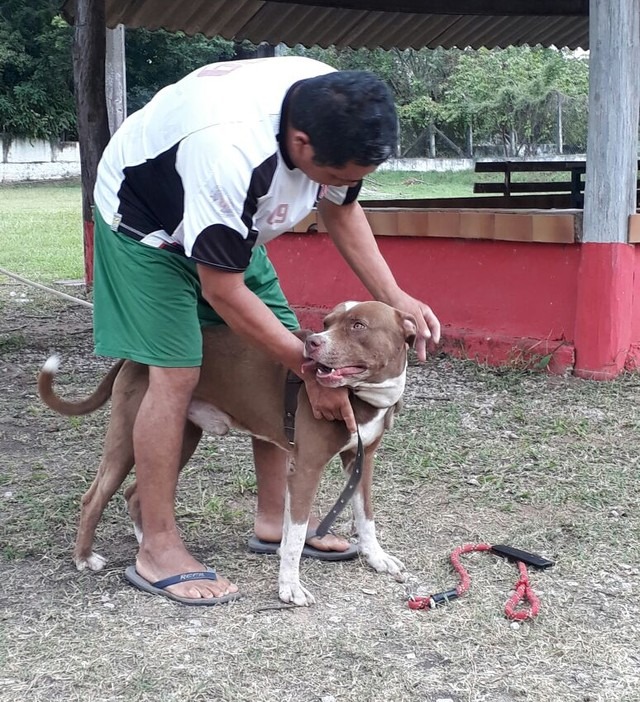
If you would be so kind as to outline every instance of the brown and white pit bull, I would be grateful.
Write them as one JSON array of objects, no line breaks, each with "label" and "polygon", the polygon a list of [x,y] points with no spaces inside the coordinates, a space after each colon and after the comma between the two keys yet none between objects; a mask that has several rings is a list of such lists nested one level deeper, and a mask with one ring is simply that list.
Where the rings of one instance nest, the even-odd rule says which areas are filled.
[{"label": "brown and white pit bull", "polygon": [[[194,392],[185,429],[181,468],[190,459],[204,431],[223,436],[232,427],[273,443],[290,452],[283,537],[280,549],[279,599],[298,605],[314,604],[314,597],[299,582],[299,564],[306,537],[310,511],[324,467],[339,453],[346,473],[353,469],[358,435],[351,435],[342,422],[314,419],[303,383],[300,387],[295,418],[295,446],[289,444],[284,428],[284,403],[287,371],[258,348],[247,343],[225,326],[204,329],[204,355],[198,386]],[[417,331],[414,318],[381,302],[348,302],[337,306],[324,320],[324,332],[305,335],[306,366],[315,369],[318,382],[329,387],[347,386],[352,392],[352,403],[364,448],[363,475],[352,502],[359,551],[377,572],[387,572],[402,581],[404,564],[384,551],[377,541],[373,518],[371,490],[374,453],[386,428],[390,426],[405,386],[408,347],[412,345]],[[102,458],[94,481],[82,499],[81,514],[73,558],[78,569],[101,570],[106,560],[93,551],[94,533],[104,509],[134,465],[132,428],[148,382],[148,367],[132,361],[117,361],[91,396],[75,403],[57,397],[52,385],[58,362],[54,357],[45,364],[38,378],[38,391],[43,402],[58,413],[70,416],[92,413],[112,397],[111,417],[105,440]],[[125,492],[130,514],[140,538],[139,507],[134,483]]]}]

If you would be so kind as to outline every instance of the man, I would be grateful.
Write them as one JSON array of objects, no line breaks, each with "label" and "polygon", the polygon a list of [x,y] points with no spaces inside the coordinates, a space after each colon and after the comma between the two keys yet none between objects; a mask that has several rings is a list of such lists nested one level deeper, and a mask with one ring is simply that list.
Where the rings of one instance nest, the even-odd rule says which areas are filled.
[{"label": "man", "polygon": [[[373,297],[414,314],[419,325],[418,357],[424,359],[427,339],[439,340],[439,322],[429,307],[401,291],[383,258],[356,198],[363,178],[394,153],[398,123],[391,94],[382,82],[367,72],[339,72],[321,63],[297,56],[211,64],[160,91],[143,109],[128,118],[110,141],[99,164],[96,186],[94,308],[96,354],[127,358],[149,365],[149,385],[134,426],[134,446],[143,535],[136,562],[138,576],[177,596],[214,604],[234,596],[238,588],[225,578],[202,575],[206,568],[188,553],[175,526],[174,501],[186,412],[201,364],[201,326],[223,321],[249,342],[257,344],[303,379],[316,417],[345,422],[352,432],[356,427],[346,389],[324,389],[302,371],[303,344],[290,330],[298,327],[262,245],[295,225],[317,205],[335,245]],[[285,454],[279,447],[254,440],[258,495],[254,536],[276,544],[281,539],[286,475]],[[330,535],[322,539],[310,539],[309,546],[322,551],[347,552],[347,540]],[[166,578],[178,584],[157,585]]]}]

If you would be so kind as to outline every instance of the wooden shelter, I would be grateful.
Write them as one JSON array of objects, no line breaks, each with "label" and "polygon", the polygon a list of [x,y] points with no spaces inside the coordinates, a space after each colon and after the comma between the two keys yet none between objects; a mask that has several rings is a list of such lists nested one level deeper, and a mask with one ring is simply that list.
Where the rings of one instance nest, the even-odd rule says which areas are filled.
[{"label": "wooden shelter", "polygon": [[[582,377],[606,379],[640,363],[640,231],[636,202],[640,84],[640,0],[348,0],[344,2],[299,0],[295,3],[270,0],[184,0],[180,4],[162,0],[69,0],[65,9],[75,17],[76,52],[74,56],[82,160],[86,241],[91,244],[90,203],[97,161],[108,137],[105,91],[105,27],[125,26],[169,29],[256,42],[363,47],[500,47],[525,44],[590,49],[589,129],[583,210],[513,210],[497,205],[489,208],[431,206],[425,202],[366,209],[379,243],[404,289],[430,303],[445,324],[445,348],[489,362],[519,361],[528,358],[548,359],[556,371],[571,370]],[[363,295],[362,289],[337,257],[314,215],[294,231],[270,243],[270,252],[289,298],[305,322],[314,324],[323,311],[338,301]]]}]

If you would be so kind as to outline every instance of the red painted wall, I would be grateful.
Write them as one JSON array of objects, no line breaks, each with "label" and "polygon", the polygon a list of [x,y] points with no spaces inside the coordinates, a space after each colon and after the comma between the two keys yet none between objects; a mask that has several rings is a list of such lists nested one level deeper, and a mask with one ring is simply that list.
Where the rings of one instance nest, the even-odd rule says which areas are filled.
[{"label": "red painted wall", "polygon": [[[640,312],[640,246],[636,245],[634,248],[634,266],[636,273],[633,279],[633,308],[639,312]],[[637,342],[640,342],[640,313],[632,314],[632,319],[631,338]]]},{"label": "red painted wall", "polygon": [[[378,237],[378,244],[401,286],[408,292],[430,304],[449,333],[457,334],[466,330],[514,339],[525,338],[572,341],[576,300],[576,277],[579,264],[580,250],[578,246],[551,244],[472,240],[398,237]],[[293,305],[303,311],[327,309],[344,300],[370,297],[341,258],[325,234],[286,234],[269,244],[269,254],[278,271],[285,293]]]},{"label": "red painted wall", "polygon": [[[431,305],[443,324],[442,350],[489,363],[511,363],[547,367],[553,372],[572,371],[583,378],[610,379],[625,369],[640,369],[640,247],[626,244],[570,244],[517,243],[502,241],[380,236],[377,241],[402,288]],[[325,312],[339,302],[370,297],[340,257],[326,234],[300,234],[288,233],[269,244],[269,253],[278,271],[286,295],[298,313],[304,327],[318,327]]]}]

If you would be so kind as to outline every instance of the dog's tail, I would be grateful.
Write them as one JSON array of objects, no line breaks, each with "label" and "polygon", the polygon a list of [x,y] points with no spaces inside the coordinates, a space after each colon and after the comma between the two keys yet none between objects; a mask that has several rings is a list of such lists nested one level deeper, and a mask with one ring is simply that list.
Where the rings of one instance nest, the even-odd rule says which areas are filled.
[{"label": "dog's tail", "polygon": [[45,363],[38,376],[38,393],[42,401],[51,409],[65,416],[78,416],[88,414],[103,406],[111,396],[114,381],[124,362],[120,360],[111,368],[95,390],[90,396],[75,402],[65,400],[57,395],[53,387],[55,375],[59,367],[59,357],[51,356]]}]

